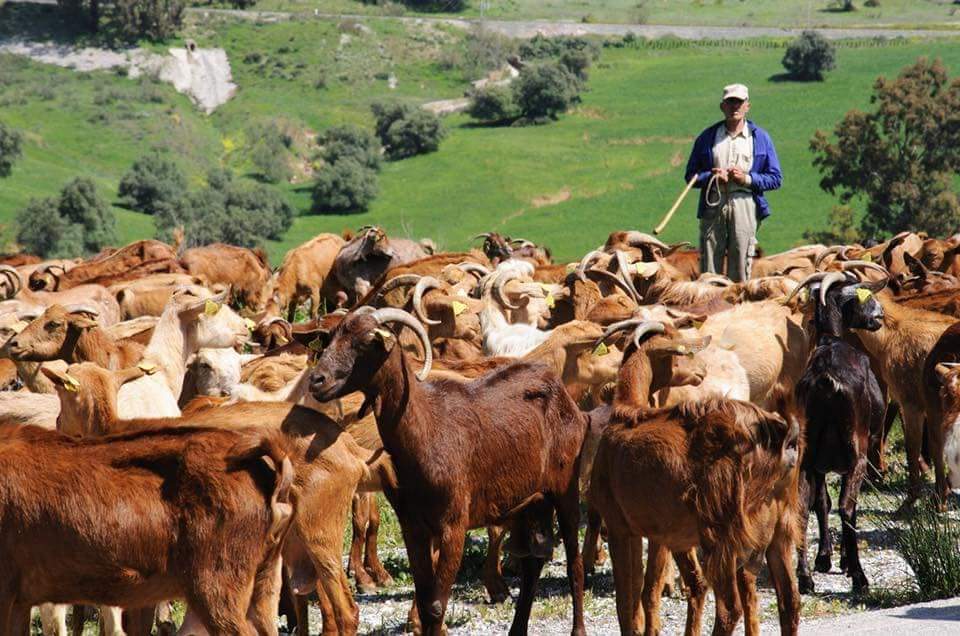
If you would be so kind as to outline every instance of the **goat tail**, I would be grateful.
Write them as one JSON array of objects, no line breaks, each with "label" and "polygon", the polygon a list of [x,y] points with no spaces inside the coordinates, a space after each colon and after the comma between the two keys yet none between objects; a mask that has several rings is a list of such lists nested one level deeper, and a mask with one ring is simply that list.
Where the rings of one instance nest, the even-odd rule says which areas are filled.
[{"label": "goat tail", "polygon": [[251,462],[258,462],[261,470],[265,468],[271,473],[273,483],[272,488],[266,493],[269,497],[270,524],[267,537],[268,541],[271,545],[280,545],[291,524],[296,506],[297,494],[294,486],[295,470],[283,436],[279,431],[270,431],[269,433],[253,436],[235,445],[228,456],[228,465],[247,465]]}]

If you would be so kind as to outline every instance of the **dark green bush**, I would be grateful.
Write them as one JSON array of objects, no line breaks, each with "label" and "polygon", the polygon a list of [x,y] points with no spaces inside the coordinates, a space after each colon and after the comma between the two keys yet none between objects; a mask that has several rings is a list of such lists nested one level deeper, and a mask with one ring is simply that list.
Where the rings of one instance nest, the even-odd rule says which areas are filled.
[{"label": "dark green bush", "polygon": [[262,177],[267,181],[275,183],[288,181],[293,174],[289,164],[288,139],[275,121],[265,123],[253,126],[248,130],[248,137],[250,141],[249,155],[252,162]]},{"label": "dark green bush", "polygon": [[816,31],[805,31],[789,45],[782,60],[782,64],[792,77],[801,80],[813,80],[822,81],[824,72],[835,69],[835,50],[832,44]]},{"label": "dark green bush", "polygon": [[22,135],[17,131],[0,122],[0,177],[5,177],[11,175],[13,163],[22,155]]},{"label": "dark green bush", "polygon": [[115,217],[113,211],[103,198],[99,196],[92,181],[86,178],[77,178],[64,186],[58,197],[31,200],[17,215],[18,230],[16,239],[28,252],[44,257],[74,257],[78,255],[94,253],[117,240],[115,229]]},{"label": "dark green bush", "polygon": [[379,170],[381,163],[381,147],[376,138],[367,130],[357,126],[345,125],[330,128],[318,139],[318,143],[323,147],[322,156],[326,163],[331,164],[345,158],[352,158],[362,165],[373,170]]},{"label": "dark green bush", "polygon": [[579,82],[564,66],[555,62],[546,62],[525,67],[513,84],[515,100],[523,117],[531,121],[541,121],[547,118],[556,119],[558,114],[565,111],[574,103],[579,100]]},{"label": "dark green bush", "polygon": [[487,86],[472,93],[470,105],[467,112],[470,116],[481,121],[494,122],[504,121],[514,118],[518,113],[511,89],[506,86]]},{"label": "dark green bush", "polygon": [[179,166],[170,158],[157,152],[152,152],[135,161],[132,167],[121,179],[118,190],[119,197],[133,209],[149,214],[154,214],[161,202],[169,202],[177,200],[184,195],[187,189],[187,180]]},{"label": "dark green bush", "polygon": [[325,166],[319,174],[312,195],[312,211],[317,212],[344,212],[365,210],[378,193],[377,172],[352,157],[343,157],[336,162]]},{"label": "dark green bush", "polygon": [[389,158],[395,160],[435,151],[446,133],[438,116],[431,112],[408,105],[393,102],[391,103],[375,103],[371,106],[376,122],[376,133]]}]

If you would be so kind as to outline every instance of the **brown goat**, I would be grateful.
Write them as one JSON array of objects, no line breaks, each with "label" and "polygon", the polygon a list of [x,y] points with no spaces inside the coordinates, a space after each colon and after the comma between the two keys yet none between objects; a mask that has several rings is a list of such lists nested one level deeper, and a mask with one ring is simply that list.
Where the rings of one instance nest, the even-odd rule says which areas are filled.
[{"label": "brown goat", "polygon": [[95,258],[77,265],[66,271],[61,268],[39,268],[29,276],[29,286],[31,290],[62,291],[84,284],[95,284],[108,285],[125,280],[132,280],[148,273],[182,273],[183,270],[176,261],[176,253],[169,245],[155,240],[143,240],[132,243],[101,258]]},{"label": "brown goat", "polygon": [[267,301],[266,292],[271,273],[265,252],[260,248],[252,249],[217,243],[189,249],[180,257],[180,264],[192,275],[204,278],[208,285],[221,284],[230,286],[233,294],[233,300],[256,312],[262,309]]},{"label": "brown goat", "polygon": [[324,233],[318,235],[287,252],[282,263],[271,281],[272,291],[267,301],[266,314],[270,316],[282,316],[292,322],[298,304],[309,298],[311,304],[310,318],[318,318],[321,306],[321,299],[331,300],[338,289],[331,274],[334,262],[345,241],[337,235]]},{"label": "brown goat", "polygon": [[191,427],[151,429],[98,439],[78,440],[38,428],[0,425],[0,512],[4,521],[0,542],[0,556],[6,571],[0,582],[0,633],[27,634],[31,606],[46,602],[142,607],[175,597],[185,598],[211,634],[276,634],[280,546],[293,517],[293,469],[282,434],[252,429],[218,430]]},{"label": "brown goat", "polygon": [[39,362],[60,359],[70,363],[89,361],[109,369],[119,369],[133,366],[143,357],[144,345],[130,341],[115,341],[96,323],[96,317],[86,308],[66,308],[60,305],[52,305],[21,332],[9,341],[7,345],[11,358],[15,360]]},{"label": "brown goat", "polygon": [[[201,425],[218,428],[234,428],[238,422],[253,423],[265,430],[279,430],[285,435],[290,457],[296,468],[296,483],[301,486],[297,514],[283,551],[292,590],[297,597],[304,597],[316,591],[321,592],[324,633],[350,634],[357,630],[357,610],[342,568],[343,522],[355,490],[379,489],[379,477],[371,473],[364,463],[371,457],[337,423],[314,410],[283,402],[247,402],[222,406],[205,399],[186,409],[180,418],[122,420],[117,418],[116,399],[119,384],[138,375],[135,369],[110,372],[89,363],[70,366],[65,374],[45,370],[46,375],[54,382],[61,401],[61,424],[65,431],[79,432],[92,428],[99,434],[133,431],[144,427]],[[299,624],[307,627],[306,602],[298,603]]]},{"label": "brown goat", "polygon": [[[705,590],[693,551],[698,545],[704,552],[706,578],[714,587],[718,610],[713,634],[731,634],[745,608],[748,634],[759,633],[755,583],[759,557],[765,552],[779,600],[782,633],[796,634],[799,621],[799,598],[791,562],[798,529],[796,525],[799,427],[788,427],[783,419],[748,403],[713,398],[665,409],[649,409],[649,391],[658,371],[647,352],[675,353],[688,351],[688,346],[667,334],[644,339],[650,331],[664,333],[668,327],[639,327],[625,353],[608,426],[603,430],[594,463],[588,500],[607,522],[621,634],[659,633],[658,609],[667,552],[673,552],[689,590],[687,633],[698,634]],[[642,537],[648,537],[650,553],[646,582],[642,582]]]},{"label": "brown goat", "polygon": [[[517,362],[468,383],[441,381],[418,383],[396,336],[383,327],[393,322],[412,327],[426,349],[425,366],[418,377],[425,378],[432,358],[425,328],[411,316],[394,308],[353,312],[340,323],[313,370],[310,391],[322,402],[359,390],[373,404],[380,436],[396,467],[398,487],[386,486],[384,491],[398,514],[416,586],[416,605],[424,633],[440,635],[451,587],[460,564],[467,528],[501,524],[530,504],[542,515],[544,502],[556,509],[567,556],[567,570],[573,598],[573,632],[583,634],[583,568],[577,547],[579,454],[587,423],[557,378],[543,366]],[[525,632],[544,555],[534,547],[519,548],[523,581],[511,632]],[[523,523],[516,527],[518,536],[526,537],[530,527]]]}]

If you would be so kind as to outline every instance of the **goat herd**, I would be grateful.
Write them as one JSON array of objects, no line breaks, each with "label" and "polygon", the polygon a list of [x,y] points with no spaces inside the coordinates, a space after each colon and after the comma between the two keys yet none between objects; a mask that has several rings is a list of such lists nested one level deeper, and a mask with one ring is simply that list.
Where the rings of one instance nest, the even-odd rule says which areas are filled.
[{"label": "goat herd", "polygon": [[[18,254],[0,264],[0,385],[0,634],[28,634],[34,607],[39,607],[44,634],[67,634],[68,603],[75,630],[87,606],[97,606],[105,634],[173,633],[169,600],[182,599],[187,607],[180,634],[277,634],[278,614],[308,633],[307,598],[317,593],[325,633],[356,633],[359,613],[346,574],[365,592],[391,581],[377,556],[378,490],[397,513],[415,586],[409,618],[413,631],[439,635],[469,529],[485,527],[490,538],[482,580],[493,602],[510,595],[499,565],[504,550],[518,563],[520,586],[511,633],[526,632],[541,570],[554,551],[555,521],[566,555],[574,634],[584,634],[583,581],[602,553],[601,529],[609,544],[620,632],[658,634],[660,597],[676,566],[685,589],[688,634],[700,633],[706,590],[716,596],[715,634],[731,634],[742,617],[747,635],[760,633],[755,580],[764,560],[777,595],[781,633],[798,633],[799,595],[813,590],[804,537],[810,509],[822,520],[816,570],[832,567],[825,475],[841,474],[842,565],[857,592],[869,586],[857,552],[857,498],[866,477],[884,472],[884,440],[898,411],[902,417],[910,482],[907,508],[922,494],[925,440],[935,473],[934,501],[942,508],[949,492],[945,460],[960,471],[960,305],[960,238],[941,240],[906,232],[873,247],[809,245],[755,260],[752,279],[742,283],[699,272],[697,251],[634,231],[619,231],[577,263],[553,264],[547,249],[492,233],[482,235],[482,249],[447,254],[366,226],[354,236],[321,235],[290,251],[274,272],[262,252],[219,244],[183,250],[155,241],[142,241],[83,260],[45,261]],[[344,522],[352,510],[353,539],[346,573],[342,565]],[[577,545],[582,505],[588,512],[583,554]],[[292,325],[299,306],[309,306],[310,320]]]}]

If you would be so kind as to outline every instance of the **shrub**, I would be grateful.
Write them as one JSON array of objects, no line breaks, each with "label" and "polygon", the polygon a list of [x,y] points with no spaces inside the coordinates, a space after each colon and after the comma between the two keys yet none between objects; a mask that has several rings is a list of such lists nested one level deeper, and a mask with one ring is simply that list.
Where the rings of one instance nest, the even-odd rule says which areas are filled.
[{"label": "shrub", "polygon": [[113,5],[112,18],[122,34],[130,38],[144,37],[151,40],[160,41],[165,40],[173,36],[181,24],[184,10],[184,3],[180,0],[117,0]]},{"label": "shrub", "polygon": [[10,175],[12,171],[12,167],[16,159],[22,156],[22,137],[20,133],[0,122],[0,177],[5,177]]},{"label": "shrub", "polygon": [[543,60],[552,59],[558,59],[568,52],[584,52],[591,60],[595,60],[599,57],[600,49],[594,42],[575,36],[561,36],[549,37],[538,34],[533,38],[522,43],[519,48],[519,53],[522,59],[526,60],[537,59]]},{"label": "shrub", "polygon": [[819,81],[823,79],[823,73],[835,68],[835,50],[832,44],[816,31],[804,31],[796,40],[789,45],[782,60],[782,64],[793,78],[804,80],[815,80]]},{"label": "shrub", "polygon": [[362,164],[353,157],[344,157],[334,163],[328,164],[319,174],[312,195],[312,210],[316,212],[341,212],[365,210],[378,193],[377,176],[376,171]]},{"label": "shrub", "polygon": [[368,131],[357,126],[345,125],[328,129],[317,141],[323,146],[322,157],[326,163],[332,164],[342,159],[349,158],[356,160],[361,165],[374,170],[379,170],[381,162],[381,147],[376,138]]},{"label": "shrub", "polygon": [[481,121],[497,122],[507,120],[515,117],[517,113],[517,108],[513,98],[513,94],[509,87],[503,86],[487,86],[474,92],[467,112],[470,116]]},{"label": "shrub", "polygon": [[288,181],[292,174],[288,159],[288,139],[276,122],[272,121],[265,124],[257,125],[250,128],[248,134],[251,141],[250,154],[250,159],[262,177],[269,182],[275,183]]},{"label": "shrub", "polygon": [[438,116],[428,111],[403,104],[394,103],[374,103],[371,107],[376,120],[376,133],[390,159],[400,159],[430,152],[437,150],[445,132]]},{"label": "shrub", "polygon": [[400,4],[415,10],[425,11],[448,12],[459,12],[466,8],[467,4],[467,0],[400,0]]},{"label": "shrub", "polygon": [[578,99],[579,85],[576,78],[563,66],[553,61],[525,67],[513,84],[514,88],[514,98],[523,117],[533,121],[540,121],[546,118],[556,119],[558,114],[565,111]]},{"label": "shrub", "polygon": [[119,195],[132,209],[153,215],[161,202],[169,202],[178,200],[187,190],[187,180],[180,168],[173,160],[157,152],[152,152],[135,161],[132,167],[121,179],[118,190]]},{"label": "shrub", "polygon": [[257,246],[267,239],[277,240],[292,225],[294,211],[275,190],[263,185],[246,185],[234,181],[230,173],[222,170],[215,170],[208,173],[208,187],[188,194],[178,200],[162,202],[157,211],[155,220],[159,239],[170,240],[176,228],[183,227],[187,246],[204,245],[220,241],[247,247]]},{"label": "shrub", "polygon": [[80,254],[97,252],[107,245],[116,241],[114,212],[99,195],[92,181],[86,178],[77,178],[65,185],[58,197],[31,200],[17,215],[18,231],[16,239],[28,252],[44,257],[73,257]]},{"label": "shrub", "polygon": [[857,227],[854,210],[848,205],[833,206],[828,217],[828,227],[824,230],[807,230],[803,232],[803,240],[808,243],[819,243],[829,245],[849,245],[861,242],[861,237]]}]

